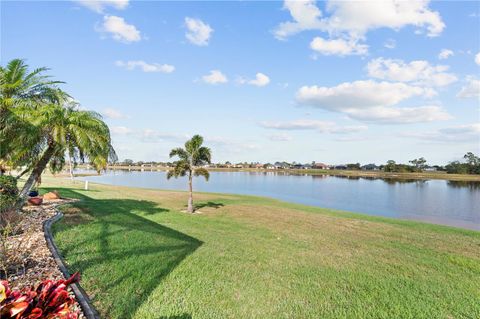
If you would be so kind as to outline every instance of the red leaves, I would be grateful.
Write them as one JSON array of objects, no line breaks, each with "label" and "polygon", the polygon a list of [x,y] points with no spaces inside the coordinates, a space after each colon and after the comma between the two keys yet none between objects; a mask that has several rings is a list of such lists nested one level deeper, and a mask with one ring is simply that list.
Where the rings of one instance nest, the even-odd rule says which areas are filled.
[{"label": "red leaves", "polygon": [[69,294],[67,290],[68,285],[79,281],[80,277],[77,272],[68,279],[56,281],[48,280],[43,281],[35,290],[28,288],[21,291],[11,291],[7,281],[0,281],[0,318],[31,319],[43,318],[48,319],[74,319],[78,318],[78,313],[70,310],[70,307],[74,304],[74,300]]}]

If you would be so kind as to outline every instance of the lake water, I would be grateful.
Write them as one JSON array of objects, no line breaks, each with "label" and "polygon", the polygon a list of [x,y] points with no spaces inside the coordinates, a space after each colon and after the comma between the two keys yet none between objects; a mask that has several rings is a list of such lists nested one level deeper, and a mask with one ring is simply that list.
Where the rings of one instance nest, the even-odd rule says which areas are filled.
[{"label": "lake water", "polygon": [[[355,178],[321,175],[299,175],[271,172],[210,172],[210,179],[207,183],[203,178],[194,180],[194,191],[255,195],[270,197],[290,202],[362,213],[373,215],[417,220],[466,228],[480,230],[480,182],[456,182],[441,180],[412,181],[385,179]],[[182,190],[187,190],[187,182],[185,178],[167,180],[165,171],[108,171],[99,176],[82,177],[78,179],[107,184],[135,187]]]}]

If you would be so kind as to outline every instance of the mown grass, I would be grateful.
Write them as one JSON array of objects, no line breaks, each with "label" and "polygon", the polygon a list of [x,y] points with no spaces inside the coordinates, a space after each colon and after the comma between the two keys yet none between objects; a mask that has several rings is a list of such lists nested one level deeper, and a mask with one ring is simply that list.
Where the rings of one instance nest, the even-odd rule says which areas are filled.
[{"label": "mown grass", "polygon": [[91,184],[91,190],[87,191],[67,180],[47,178],[44,182],[48,189],[57,188],[62,195],[82,199],[77,203],[64,207],[65,218],[54,226],[55,239],[72,271],[81,271],[83,286],[91,296],[95,305],[105,318],[480,318],[480,233],[441,226],[360,215],[292,204],[258,197],[216,194],[197,194],[195,198],[202,214],[191,215],[179,212],[185,207],[187,193],[140,189]]}]

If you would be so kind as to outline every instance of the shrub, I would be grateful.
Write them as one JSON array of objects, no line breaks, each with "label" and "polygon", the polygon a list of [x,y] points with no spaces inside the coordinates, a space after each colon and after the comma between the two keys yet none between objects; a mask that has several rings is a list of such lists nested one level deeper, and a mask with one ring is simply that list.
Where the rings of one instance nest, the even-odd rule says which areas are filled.
[{"label": "shrub", "polygon": [[68,293],[67,288],[70,284],[79,281],[79,274],[77,272],[67,280],[60,280],[56,281],[48,280],[43,281],[35,290],[28,288],[21,291],[13,291],[9,289],[8,281],[0,281],[0,318],[33,319],[39,318],[54,319],[74,319],[78,318],[78,312],[74,312],[69,308],[74,304],[74,300]]},{"label": "shrub", "polygon": [[18,198],[18,193],[17,180],[15,177],[7,175],[0,175],[0,214],[10,209],[15,203]]}]

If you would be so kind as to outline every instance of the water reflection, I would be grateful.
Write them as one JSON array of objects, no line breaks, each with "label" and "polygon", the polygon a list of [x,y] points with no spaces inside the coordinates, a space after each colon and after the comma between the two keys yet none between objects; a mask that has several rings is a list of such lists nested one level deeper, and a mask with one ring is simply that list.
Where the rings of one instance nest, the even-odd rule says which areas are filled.
[{"label": "water reflection", "polygon": [[480,182],[468,181],[447,181],[447,183],[450,187],[459,188],[468,188],[472,190],[476,190],[480,189]]}]

